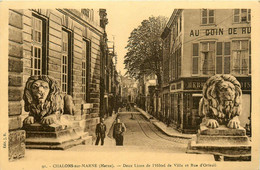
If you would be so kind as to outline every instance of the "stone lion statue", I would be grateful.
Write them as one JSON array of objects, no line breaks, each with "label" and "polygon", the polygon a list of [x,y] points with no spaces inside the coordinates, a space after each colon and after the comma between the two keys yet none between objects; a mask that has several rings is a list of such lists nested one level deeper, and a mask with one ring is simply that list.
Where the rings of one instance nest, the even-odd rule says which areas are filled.
[{"label": "stone lion statue", "polygon": [[203,122],[205,123],[207,127],[212,128],[216,128],[220,125],[226,125],[227,127],[236,129],[240,127],[240,122],[238,118],[241,112],[241,107],[242,93],[240,84],[233,75],[215,75],[208,79],[203,88],[203,96],[200,101],[199,108],[199,114],[205,117]]},{"label": "stone lion statue", "polygon": [[27,81],[25,86],[23,98],[25,103],[24,108],[26,112],[29,112],[29,116],[24,119],[24,124],[32,124],[36,122],[43,124],[48,125],[55,123],[60,120],[62,114],[65,113],[73,114],[74,110],[74,103],[73,105],[72,97],[68,95],[62,96],[60,90],[58,83],[52,78],[46,75],[40,75],[34,76],[29,77]]}]

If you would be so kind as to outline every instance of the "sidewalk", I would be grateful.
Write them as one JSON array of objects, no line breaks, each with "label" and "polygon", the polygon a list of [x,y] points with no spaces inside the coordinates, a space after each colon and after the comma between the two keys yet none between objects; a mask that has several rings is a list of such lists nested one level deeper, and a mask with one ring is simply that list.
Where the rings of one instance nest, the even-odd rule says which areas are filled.
[{"label": "sidewalk", "polygon": [[104,122],[107,128],[106,131],[106,136],[107,136],[116,118],[118,114],[114,114],[113,112],[112,116],[108,116],[110,117],[105,118]]},{"label": "sidewalk", "polygon": [[114,114],[113,112],[112,116],[107,117],[104,121],[104,124],[105,122],[107,128],[106,131],[106,135],[105,139],[104,146],[115,146],[115,141],[112,136],[112,132],[111,128],[113,128],[113,124],[118,114]]},{"label": "sidewalk", "polygon": [[137,110],[152,123],[164,133],[169,136],[174,137],[186,139],[191,139],[195,137],[197,135],[195,134],[183,134],[179,132],[171,127],[167,127],[167,125],[166,125],[162,122],[158,120],[154,117],[140,108],[136,107],[134,108]]}]

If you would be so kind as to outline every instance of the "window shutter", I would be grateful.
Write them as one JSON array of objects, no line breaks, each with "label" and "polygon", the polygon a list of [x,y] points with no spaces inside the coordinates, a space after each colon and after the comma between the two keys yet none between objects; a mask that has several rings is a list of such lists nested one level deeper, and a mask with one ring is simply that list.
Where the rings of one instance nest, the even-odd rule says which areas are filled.
[{"label": "window shutter", "polygon": [[222,42],[217,42],[217,55],[222,55]]},{"label": "window shutter", "polygon": [[216,74],[221,74],[222,72],[222,56],[218,57],[216,59]]},{"label": "window shutter", "polygon": [[196,58],[193,58],[193,74],[198,74],[198,57],[194,57]]},{"label": "window shutter", "polygon": [[224,45],[225,46],[224,51],[224,55],[230,55],[230,42],[225,42]]},{"label": "window shutter", "polygon": [[199,45],[200,44],[197,43],[193,44],[193,56],[198,56],[199,52],[198,53],[199,48],[198,50]]},{"label": "window shutter", "polygon": [[230,74],[230,56],[226,57],[224,57],[224,74]]}]

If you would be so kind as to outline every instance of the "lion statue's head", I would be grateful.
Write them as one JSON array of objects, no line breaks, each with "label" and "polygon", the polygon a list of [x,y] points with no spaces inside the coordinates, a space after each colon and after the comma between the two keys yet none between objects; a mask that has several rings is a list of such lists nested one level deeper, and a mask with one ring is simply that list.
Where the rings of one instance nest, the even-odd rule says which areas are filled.
[{"label": "lion statue's head", "polygon": [[205,116],[206,121],[206,125],[211,128],[217,128],[221,124],[226,125],[231,128],[239,128],[240,121],[239,123],[238,117],[241,112],[241,103],[242,93],[240,84],[233,75],[216,75],[209,78],[203,87],[203,97],[200,102],[200,106],[199,111],[201,116]]},{"label": "lion statue's head", "polygon": [[38,122],[44,124],[49,124],[54,123],[55,120],[59,120],[61,115],[63,111],[63,100],[60,91],[58,83],[52,78],[46,75],[40,75],[36,76],[33,76],[29,77],[27,81],[25,86],[23,98],[25,103],[24,107],[25,111],[29,112],[29,115],[24,121],[25,124],[31,124],[35,122]]}]

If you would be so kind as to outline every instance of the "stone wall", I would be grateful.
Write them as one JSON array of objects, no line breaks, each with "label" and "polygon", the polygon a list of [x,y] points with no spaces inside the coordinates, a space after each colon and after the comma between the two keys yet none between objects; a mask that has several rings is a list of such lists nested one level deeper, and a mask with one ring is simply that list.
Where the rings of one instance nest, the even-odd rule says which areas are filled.
[{"label": "stone wall", "polygon": [[23,10],[9,10],[9,33],[8,64],[8,101],[9,129],[9,159],[11,160],[19,158],[25,156],[25,147],[24,143],[25,137],[25,132],[22,130],[20,130],[22,126],[21,114],[22,112],[22,105],[21,100],[22,102],[23,88],[23,58]]},{"label": "stone wall", "polygon": [[[46,38],[46,70],[42,74],[47,74],[57,80],[61,85],[62,34],[62,29],[67,29],[71,32],[72,38],[72,95],[77,111],[80,112],[82,105],[87,102],[83,99],[82,84],[82,75],[83,39],[87,39],[91,43],[90,84],[90,103],[93,103],[93,110],[87,115],[81,117],[86,120],[84,124],[85,130],[93,134],[95,125],[98,121],[100,100],[100,45],[101,37],[104,32],[103,28],[99,27],[99,23],[89,20],[79,12],[77,17],[72,11],[65,9],[48,9],[26,10],[15,10],[9,9],[9,59],[8,57],[9,84],[8,95],[9,105],[8,109],[9,113],[9,131],[12,131],[12,137],[16,136],[15,132],[25,135],[25,134],[18,130],[22,128],[22,120],[29,113],[25,113],[23,107],[23,98],[22,100],[24,86],[28,78],[31,74],[31,50],[32,38],[31,34],[32,24],[32,14],[36,15],[44,19],[46,22],[45,26],[46,30],[43,34]],[[24,152],[20,153],[20,155],[24,155]]]}]

